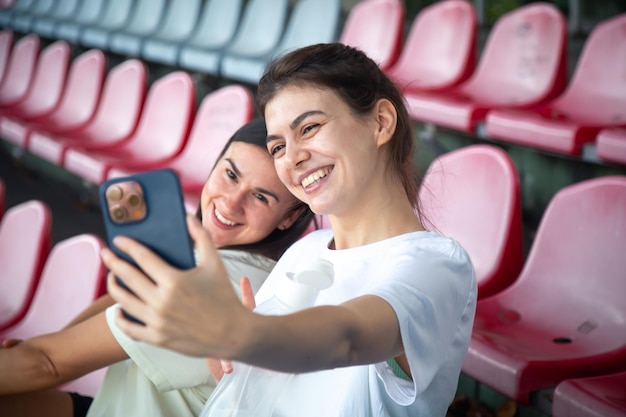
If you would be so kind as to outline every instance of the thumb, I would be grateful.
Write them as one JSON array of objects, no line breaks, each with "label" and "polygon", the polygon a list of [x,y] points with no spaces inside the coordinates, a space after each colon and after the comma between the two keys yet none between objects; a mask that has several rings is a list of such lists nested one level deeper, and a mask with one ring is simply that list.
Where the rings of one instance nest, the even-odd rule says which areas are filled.
[{"label": "thumb", "polygon": [[253,310],[256,306],[253,290],[250,281],[248,277],[242,277],[240,281],[240,285],[242,297],[242,303],[247,309]]}]

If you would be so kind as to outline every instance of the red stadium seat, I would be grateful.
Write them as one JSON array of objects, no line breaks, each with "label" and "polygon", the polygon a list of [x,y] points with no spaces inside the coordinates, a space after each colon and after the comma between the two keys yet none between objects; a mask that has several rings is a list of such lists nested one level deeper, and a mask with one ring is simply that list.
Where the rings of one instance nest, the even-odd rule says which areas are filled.
[{"label": "red stadium seat", "polygon": [[106,57],[102,51],[96,50],[89,50],[76,58],[72,62],[68,72],[63,93],[57,106],[50,112],[36,119],[26,120],[10,117],[0,119],[0,135],[24,148],[29,148],[29,139],[32,132],[38,130],[43,130],[48,133],[60,133],[75,130],[86,124],[93,115],[96,109],[102,88],[102,84],[106,73]]},{"label": "red stadium seat", "polygon": [[4,76],[0,82],[0,112],[4,111],[15,105],[26,95],[32,79],[36,66],[40,50],[40,38],[36,35],[28,35],[16,41],[12,49],[7,68]]},{"label": "red stadium seat", "polygon": [[2,80],[6,72],[9,62],[13,45],[14,39],[14,32],[10,29],[5,29],[0,32],[0,81]]},{"label": "red stadium seat", "polygon": [[626,371],[600,376],[565,380],[556,387],[553,398],[552,417],[626,417]]},{"label": "red stadium seat", "polygon": [[614,128],[610,129],[603,129],[598,135],[596,139],[596,151],[597,155],[600,159],[608,162],[626,165],[626,128]]},{"label": "red stadium seat", "polygon": [[[251,92],[244,86],[232,84],[213,91],[205,96],[198,110],[186,144],[182,152],[175,158],[162,165],[152,168],[171,168],[178,174],[186,201],[187,210],[194,213],[197,208],[201,191],[207,178],[224,146],[231,136],[244,124],[251,120],[253,113],[253,100]],[[136,171],[120,168],[112,168],[107,178],[121,177],[136,173]]]},{"label": "red stadium seat", "polygon": [[28,148],[30,152],[59,166],[63,166],[66,151],[71,146],[83,149],[98,149],[110,147],[129,139],[136,128],[140,117],[144,101],[147,82],[147,66],[139,60],[132,59],[123,62],[115,67],[107,74],[95,114],[86,124],[69,132],[56,134],[47,132],[43,130],[35,131],[30,136]]},{"label": "red stadium seat", "polygon": [[436,3],[426,7],[420,11],[414,20],[398,61],[386,72],[407,95],[414,90],[418,92],[441,90],[455,86],[464,81],[471,75],[475,67],[477,44],[477,17],[473,5],[466,0],[449,0]]},{"label": "red stadium seat", "polygon": [[186,71],[174,71],[155,81],[151,86],[135,132],[125,142],[113,146],[96,150],[71,148],[66,151],[64,168],[91,183],[100,184],[106,179],[109,171],[114,167],[133,170],[148,170],[167,163],[179,154],[185,146],[194,115],[195,97],[195,83]]},{"label": "red stadium seat", "polygon": [[489,145],[471,145],[443,154],[432,162],[423,181],[420,191],[420,200],[422,212],[425,217],[425,225],[431,230],[436,230],[459,241],[467,251],[474,265],[478,286],[478,297],[482,298],[497,293],[510,285],[520,273],[524,261],[522,227],[520,182],[517,170],[513,162],[506,152],[497,147]]},{"label": "red stadium seat", "polygon": [[626,369],[626,302],[624,304],[626,260],[624,253],[626,246],[626,176],[606,176],[583,181],[563,188],[555,194],[544,213],[522,272],[513,284],[495,295],[478,301],[473,331],[468,353],[462,369],[465,374],[523,404],[529,404],[531,392],[552,388],[565,379],[597,375]]},{"label": "red stadium seat", "polygon": [[48,206],[43,201],[32,200],[21,203],[10,208],[4,214],[0,223],[0,289],[0,332],[18,323],[25,315],[30,305],[42,271],[43,266],[49,253],[52,239],[51,230],[51,212]]},{"label": "red stadium seat", "polygon": [[360,49],[378,64],[381,69],[385,71],[396,62],[401,51],[404,33],[404,22],[406,13],[403,2],[399,0],[364,0],[355,4],[350,10],[341,32],[339,42]]},{"label": "red stadium seat", "polygon": [[566,22],[562,13],[554,6],[548,3],[534,2],[509,12],[499,18],[490,32],[476,68],[469,79],[452,89],[440,92],[413,92],[405,95],[409,112],[412,118],[416,120],[465,132],[475,132],[478,124],[483,122],[488,111],[497,108],[532,108],[546,102],[562,92],[567,82],[566,62],[567,43]]},{"label": "red stadium seat", "polygon": [[0,339],[6,339],[10,338],[23,339],[59,330],[65,326],[74,318],[105,292],[105,274],[106,270],[100,258],[100,251],[104,246],[103,240],[95,235],[83,234],[68,238],[55,244],[47,258],[31,304],[24,318],[16,325],[0,333]]},{"label": "red stadium seat", "polygon": [[70,45],[64,41],[56,41],[41,51],[29,88],[23,98],[13,106],[0,110],[0,135],[4,138],[23,148],[27,147],[23,137],[11,135],[5,127],[21,122],[34,121],[47,117],[53,111],[60,101],[64,89],[71,57]]},{"label": "red stadium seat", "polygon": [[538,109],[525,111],[495,110],[489,113],[486,120],[487,135],[495,139],[549,151],[575,156],[579,156],[585,144],[594,142],[598,133],[603,127],[626,126],[626,83],[624,79],[624,63],[615,58],[626,54],[626,12],[598,24],[589,35],[578,60],[575,71],[565,92],[555,99]]}]

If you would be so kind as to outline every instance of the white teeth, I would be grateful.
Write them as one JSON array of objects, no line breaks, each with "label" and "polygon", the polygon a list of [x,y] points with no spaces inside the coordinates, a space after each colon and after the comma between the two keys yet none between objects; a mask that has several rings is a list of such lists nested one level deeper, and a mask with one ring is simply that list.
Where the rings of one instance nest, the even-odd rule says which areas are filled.
[{"label": "white teeth", "polygon": [[216,218],[222,223],[229,226],[234,226],[236,223],[226,218],[225,218],[216,208],[214,212],[216,217]]},{"label": "white teeth", "polygon": [[318,181],[322,178],[329,174],[331,170],[328,168],[323,168],[311,174],[304,179],[302,180],[301,185],[305,188]]}]

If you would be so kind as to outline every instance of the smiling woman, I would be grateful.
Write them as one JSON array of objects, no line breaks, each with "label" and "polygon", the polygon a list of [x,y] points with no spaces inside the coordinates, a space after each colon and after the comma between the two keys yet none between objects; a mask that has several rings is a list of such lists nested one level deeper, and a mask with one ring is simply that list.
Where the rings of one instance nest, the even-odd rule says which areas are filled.
[{"label": "smiling woman", "polygon": [[[243,307],[233,292],[210,236],[194,221],[188,222],[201,259],[196,271],[163,270],[161,261],[136,242],[120,238],[118,246],[141,265],[144,275],[107,250],[103,255],[104,262],[140,296],[137,300],[109,279],[109,291],[127,311],[147,324],[141,327],[117,313],[117,325],[131,337],[190,354],[234,360],[269,369],[297,374],[275,404],[280,415],[317,416],[402,416],[425,415],[443,417],[453,397],[472,329],[477,290],[473,268],[468,256],[457,241],[423,229],[417,210],[417,189],[413,168],[413,137],[403,98],[393,83],[365,53],[339,43],[310,45],[282,56],[268,67],[257,88],[257,105],[266,120],[268,135],[267,145],[279,177],[290,192],[310,206],[315,213],[328,215],[333,230],[320,230],[303,237],[287,250],[257,294],[257,303],[271,298],[284,274],[295,271],[303,259],[325,258],[334,264],[335,285],[321,292],[314,307],[284,316],[262,316]],[[263,385],[246,387],[251,390],[263,390]],[[234,410],[229,415],[243,415],[241,410]],[[200,278],[210,276],[209,283]]]},{"label": "smiling woman", "polygon": [[[45,413],[56,416],[144,416],[197,416],[215,385],[203,358],[190,357],[142,343],[125,335],[115,324],[115,307],[108,308],[114,301],[106,295],[61,331],[23,341],[4,341],[0,351],[0,409],[8,415],[30,416]],[[263,119],[256,119],[241,128],[230,139],[205,184],[197,214],[219,251],[220,263],[226,269],[231,293],[233,288],[249,299],[261,285],[285,249],[303,234],[313,216],[307,206],[292,195],[279,180],[266,147],[266,129]],[[106,377],[95,399],[49,389],[109,364]],[[243,281],[240,289],[240,279],[245,276],[249,279]],[[202,276],[203,281],[208,282],[208,276]],[[170,269],[170,265],[163,265],[164,270]]]}]

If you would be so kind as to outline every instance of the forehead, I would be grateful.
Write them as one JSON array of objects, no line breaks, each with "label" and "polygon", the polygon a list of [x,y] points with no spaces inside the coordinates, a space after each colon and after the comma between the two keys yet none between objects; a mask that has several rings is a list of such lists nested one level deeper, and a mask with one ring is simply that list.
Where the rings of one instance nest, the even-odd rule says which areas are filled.
[{"label": "forehead", "polygon": [[287,86],[278,91],[268,102],[265,108],[265,115],[268,134],[272,128],[275,128],[284,123],[290,124],[294,119],[303,113],[311,111],[321,111],[325,113],[331,113],[348,107],[339,96],[331,89],[308,84],[304,85],[293,85]]}]

